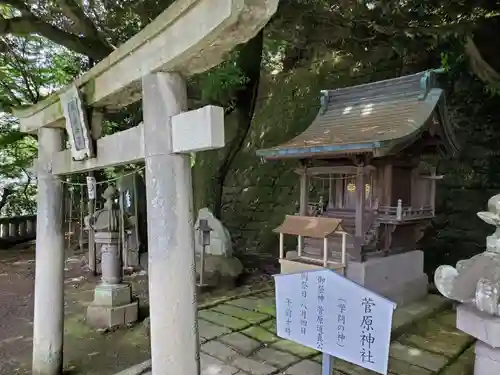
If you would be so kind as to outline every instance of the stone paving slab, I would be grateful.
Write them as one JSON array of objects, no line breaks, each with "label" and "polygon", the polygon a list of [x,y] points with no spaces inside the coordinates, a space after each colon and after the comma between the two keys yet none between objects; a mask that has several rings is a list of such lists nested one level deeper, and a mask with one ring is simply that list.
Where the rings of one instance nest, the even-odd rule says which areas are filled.
[{"label": "stone paving slab", "polygon": [[424,368],[420,367],[416,365],[393,358],[390,358],[389,363],[389,370],[390,374],[397,375],[429,375],[433,374],[433,372]]},{"label": "stone paving slab", "polygon": [[234,375],[240,372],[240,369],[234,367],[229,365],[228,364],[208,355],[201,353],[200,356],[200,369],[201,375],[215,375],[213,374],[222,375]]},{"label": "stone paving slab", "polygon": [[321,365],[311,360],[304,360],[296,364],[285,370],[285,374],[288,375],[316,375],[321,374]]},{"label": "stone paving slab", "polygon": [[239,299],[235,299],[227,302],[227,304],[235,306],[252,311],[263,313],[274,317],[276,316],[275,305],[275,301],[274,297],[268,296],[263,298],[253,298],[247,297]]},{"label": "stone paving slab", "polygon": [[198,322],[199,335],[202,342],[211,340],[218,337],[231,332],[230,328],[227,328],[199,319]]},{"label": "stone paving slab", "polygon": [[273,373],[277,371],[278,369],[268,364],[249,358],[241,356],[236,358],[232,361],[233,365],[253,375],[268,375]]},{"label": "stone paving slab", "polygon": [[297,356],[301,358],[307,358],[313,356],[318,353],[316,350],[310,348],[288,340],[281,340],[271,345],[270,347],[278,350],[290,353]]},{"label": "stone paving slab", "polygon": [[274,319],[260,324],[260,326],[264,328],[272,333],[276,334],[277,332],[276,324],[276,320]]},{"label": "stone paving slab", "polygon": [[453,328],[456,328],[456,310],[453,308],[450,309],[445,311],[438,315],[434,317],[434,320],[440,324],[446,326]]},{"label": "stone paving slab", "polygon": [[249,337],[248,337],[240,333],[236,332],[220,337],[218,340],[229,346],[233,348],[241,354],[245,356],[249,355],[255,351],[263,345],[262,343]]},{"label": "stone paving slab", "polygon": [[415,321],[419,321],[434,315],[450,306],[450,302],[443,297],[435,295],[430,295],[421,301],[417,301],[406,306],[396,309],[393,316],[392,330],[394,335],[398,335],[403,331],[411,324]]},{"label": "stone paving slab", "polygon": [[240,330],[248,327],[251,325],[249,322],[224,314],[218,312],[210,309],[206,310],[199,311],[199,317],[204,320],[232,330]]},{"label": "stone paving slab", "polygon": [[201,345],[200,350],[204,353],[223,361],[229,361],[233,358],[237,357],[240,354],[232,348],[225,344],[216,340],[213,340]]},{"label": "stone paving slab", "polygon": [[214,307],[212,310],[224,314],[229,315],[248,322],[253,324],[257,324],[265,321],[271,319],[269,315],[245,309],[237,306],[233,306],[228,304],[222,304]]},{"label": "stone paving slab", "polygon": [[439,375],[473,375],[474,371],[474,367],[475,353],[474,346],[472,346],[469,348],[460,355],[456,361],[448,365]]},{"label": "stone paving slab", "polygon": [[263,363],[267,363],[280,369],[285,368],[291,365],[300,361],[300,358],[288,353],[277,350],[270,348],[265,347],[259,350],[253,354],[252,358]]},{"label": "stone paving slab", "polygon": [[242,331],[243,334],[252,338],[265,344],[271,344],[280,340],[282,340],[276,336],[276,335],[264,328],[260,326],[252,326]]},{"label": "stone paving slab", "polygon": [[409,346],[397,342],[390,345],[390,355],[391,357],[437,373],[448,364],[449,360],[446,356],[429,352],[425,350]]},{"label": "stone paving slab", "polygon": [[419,325],[418,330],[413,330],[402,335],[398,340],[400,343],[411,345],[417,348],[424,349],[431,352],[436,353],[452,358],[469,346],[474,342],[474,339],[470,336],[450,326],[440,324],[436,319],[432,319]]},{"label": "stone paving slab", "polygon": [[[200,335],[205,340],[201,347],[202,357],[202,375],[321,375],[321,354],[315,350],[276,336],[275,306],[271,291],[256,295],[233,299],[200,311],[199,318]],[[446,299],[432,295],[423,300],[398,309],[394,312],[393,331],[389,362],[389,375],[472,375],[466,372],[453,372],[459,367],[454,363],[470,364],[470,358],[464,353],[472,353],[472,361],[475,354],[470,350],[472,339],[454,328],[455,314]],[[334,375],[372,375],[376,373],[335,358]]]}]

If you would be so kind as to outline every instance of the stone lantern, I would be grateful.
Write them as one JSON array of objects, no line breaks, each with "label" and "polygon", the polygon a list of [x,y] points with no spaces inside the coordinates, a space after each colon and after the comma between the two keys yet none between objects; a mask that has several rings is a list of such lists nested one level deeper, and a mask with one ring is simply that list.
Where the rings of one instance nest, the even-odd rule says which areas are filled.
[{"label": "stone lantern", "polygon": [[87,310],[87,320],[90,325],[99,328],[108,328],[131,323],[136,321],[138,316],[138,301],[132,301],[131,288],[129,284],[123,283],[122,272],[120,234],[119,230],[120,216],[120,209],[113,203],[118,192],[111,184],[102,195],[105,200],[104,207],[88,218],[88,225],[94,230],[96,246],[101,247],[101,282],[96,288],[94,294],[94,300]]},{"label": "stone lantern", "polygon": [[476,357],[474,375],[500,374],[500,194],[491,198],[488,202],[488,212],[479,212],[478,216],[487,223],[495,226],[496,230],[492,235],[488,236],[486,241],[487,245],[486,251],[466,260],[459,261],[455,267],[444,265],[439,267],[435,273],[435,284],[440,293],[446,297],[462,303],[457,308],[457,328],[474,337],[478,340],[476,344]]}]

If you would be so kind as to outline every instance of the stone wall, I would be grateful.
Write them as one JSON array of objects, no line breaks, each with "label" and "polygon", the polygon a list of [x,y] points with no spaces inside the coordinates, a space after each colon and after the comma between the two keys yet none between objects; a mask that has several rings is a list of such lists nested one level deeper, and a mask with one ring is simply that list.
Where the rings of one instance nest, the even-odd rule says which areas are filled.
[{"label": "stone wall", "polygon": [[271,161],[265,162],[255,155],[256,150],[262,147],[269,147],[286,141],[306,128],[317,113],[319,106],[319,90],[324,87],[325,74],[303,71],[298,71],[286,76],[275,76],[271,82],[264,82],[260,102],[259,102],[251,132],[243,149],[238,156],[226,181],[223,200],[223,221],[230,231],[234,242],[236,252],[265,252],[278,255],[278,236],[271,231],[280,224],[286,214],[292,214],[298,211],[299,180],[294,170],[299,164],[295,161],[286,162],[280,161]]}]

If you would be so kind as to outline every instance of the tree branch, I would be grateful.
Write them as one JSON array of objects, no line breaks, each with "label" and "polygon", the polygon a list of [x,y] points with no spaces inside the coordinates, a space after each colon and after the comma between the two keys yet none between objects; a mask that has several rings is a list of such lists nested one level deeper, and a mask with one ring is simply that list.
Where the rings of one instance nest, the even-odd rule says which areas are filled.
[{"label": "tree branch", "polygon": [[6,19],[0,16],[0,35],[5,35],[9,34],[17,36],[24,36],[32,34],[39,34],[52,41],[57,44],[61,45],[77,53],[83,54],[97,60],[100,60],[107,56],[113,50],[109,46],[105,45],[99,40],[94,38],[86,37],[81,38],[75,35],[62,30],[50,24],[31,14],[27,16],[15,17]]},{"label": "tree branch", "polygon": [[33,15],[29,7],[23,1],[17,0],[0,0],[0,4],[7,5],[8,5],[20,11],[23,16],[29,15]]},{"label": "tree branch", "polygon": [[111,46],[102,35],[92,20],[87,16],[79,5],[73,0],[57,0],[57,2],[60,6],[62,11],[74,24],[77,29],[87,37],[91,37],[102,42],[102,43],[110,48],[112,48]]},{"label": "tree branch", "polygon": [[11,187],[7,186],[5,187],[4,187],[2,196],[0,199],[0,211],[2,210],[7,203],[9,198],[14,192],[14,191]]}]

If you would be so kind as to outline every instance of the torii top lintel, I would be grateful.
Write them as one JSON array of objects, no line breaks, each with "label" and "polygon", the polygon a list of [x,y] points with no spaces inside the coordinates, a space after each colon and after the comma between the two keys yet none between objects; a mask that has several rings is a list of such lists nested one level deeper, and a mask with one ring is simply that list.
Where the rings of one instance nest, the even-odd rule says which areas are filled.
[{"label": "torii top lintel", "polygon": [[[141,99],[141,78],[147,74],[160,71],[177,72],[187,77],[207,70],[224,60],[224,55],[237,45],[245,42],[255,36],[277,10],[278,0],[177,0],[150,24],[73,83],[84,95],[86,104],[96,108],[105,108],[109,110],[117,110]],[[21,132],[33,132],[42,127],[65,127],[63,110],[58,95],[69,88],[65,87],[38,104],[25,108],[15,110],[14,114],[20,119]]]}]

